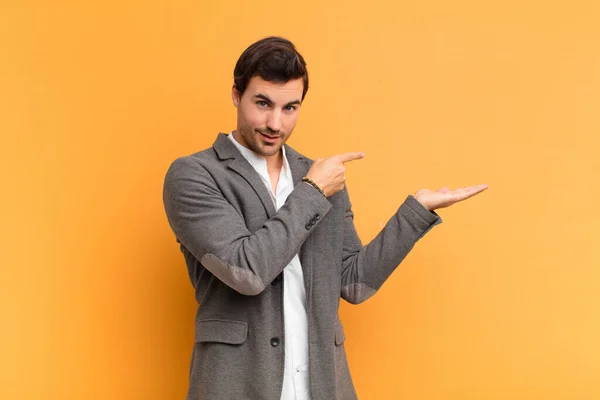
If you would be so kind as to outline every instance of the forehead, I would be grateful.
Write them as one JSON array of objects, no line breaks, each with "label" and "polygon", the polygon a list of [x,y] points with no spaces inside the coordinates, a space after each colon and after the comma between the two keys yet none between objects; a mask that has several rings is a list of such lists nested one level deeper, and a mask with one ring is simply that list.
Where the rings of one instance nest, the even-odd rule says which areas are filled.
[{"label": "forehead", "polygon": [[244,94],[249,97],[253,97],[259,94],[265,95],[275,103],[286,103],[297,100],[300,101],[302,97],[303,87],[303,82],[302,78],[295,79],[284,83],[278,83],[264,80],[259,76],[253,76],[250,80]]}]

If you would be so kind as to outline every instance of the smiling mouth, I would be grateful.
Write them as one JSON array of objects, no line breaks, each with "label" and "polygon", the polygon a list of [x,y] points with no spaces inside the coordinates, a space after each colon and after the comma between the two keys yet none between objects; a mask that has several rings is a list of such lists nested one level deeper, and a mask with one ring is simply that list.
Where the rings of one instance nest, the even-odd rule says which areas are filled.
[{"label": "smiling mouth", "polygon": [[264,133],[259,131],[260,134],[264,137],[270,140],[274,140],[280,138],[280,136],[270,136]]}]

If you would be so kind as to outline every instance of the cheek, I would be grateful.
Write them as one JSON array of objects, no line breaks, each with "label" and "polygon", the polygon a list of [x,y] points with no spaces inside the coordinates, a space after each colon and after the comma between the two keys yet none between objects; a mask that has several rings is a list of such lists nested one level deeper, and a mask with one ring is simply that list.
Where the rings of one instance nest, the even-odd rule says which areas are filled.
[{"label": "cheek", "polygon": [[253,128],[263,127],[265,124],[264,118],[260,110],[250,108],[243,111],[243,117],[247,125]]},{"label": "cheek", "polygon": [[291,133],[295,126],[298,118],[298,114],[297,113],[284,119],[283,124],[284,122],[284,131],[288,133]]}]

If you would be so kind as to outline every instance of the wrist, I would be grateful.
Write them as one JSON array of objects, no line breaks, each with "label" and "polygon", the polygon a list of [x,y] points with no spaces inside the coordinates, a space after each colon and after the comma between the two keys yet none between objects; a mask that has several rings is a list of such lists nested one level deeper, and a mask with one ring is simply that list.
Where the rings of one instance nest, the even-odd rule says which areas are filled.
[{"label": "wrist", "polygon": [[303,182],[311,186],[322,194],[325,198],[327,197],[325,193],[319,185],[309,178],[305,176],[305,177],[302,178],[302,182]]},{"label": "wrist", "polygon": [[416,196],[413,196],[422,206],[430,212],[432,211],[432,207],[426,202],[422,199]]}]

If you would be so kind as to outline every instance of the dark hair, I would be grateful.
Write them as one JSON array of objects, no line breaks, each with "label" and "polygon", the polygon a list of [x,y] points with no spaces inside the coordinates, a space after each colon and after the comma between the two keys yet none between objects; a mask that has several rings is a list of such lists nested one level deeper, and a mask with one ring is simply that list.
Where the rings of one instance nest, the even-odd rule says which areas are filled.
[{"label": "dark hair", "polygon": [[306,67],[306,63],[291,41],[281,37],[270,36],[262,39],[249,46],[241,55],[236,64],[234,71],[234,84],[241,96],[244,93],[251,78],[255,76],[259,76],[264,80],[276,83],[285,83],[293,79],[303,78],[303,88],[302,101],[308,90],[308,73]]}]

